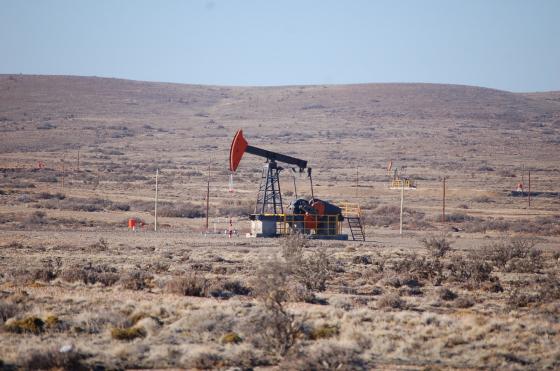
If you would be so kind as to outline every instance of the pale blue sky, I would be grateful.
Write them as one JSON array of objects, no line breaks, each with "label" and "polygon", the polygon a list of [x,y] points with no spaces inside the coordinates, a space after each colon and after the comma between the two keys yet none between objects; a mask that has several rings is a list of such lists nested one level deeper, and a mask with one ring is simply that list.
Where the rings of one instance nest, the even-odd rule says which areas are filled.
[{"label": "pale blue sky", "polygon": [[560,0],[517,0],[366,1],[212,0],[158,1],[0,0],[0,73],[91,75],[153,81],[225,85],[272,85],[386,82],[422,82],[476,85],[514,91],[560,90]]}]

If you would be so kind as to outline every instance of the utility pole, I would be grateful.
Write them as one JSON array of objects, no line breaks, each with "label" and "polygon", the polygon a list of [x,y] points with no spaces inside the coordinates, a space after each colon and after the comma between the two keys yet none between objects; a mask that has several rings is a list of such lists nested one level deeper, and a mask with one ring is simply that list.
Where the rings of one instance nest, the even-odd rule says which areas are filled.
[{"label": "utility pole", "polygon": [[446,178],[444,175],[443,180],[443,187],[442,212],[442,223],[445,223],[446,219],[445,212],[446,194]]},{"label": "utility pole", "polygon": [[404,181],[401,180],[401,193],[400,212],[400,228],[399,233],[402,237],[403,227],[403,213],[404,195]]},{"label": "utility pole", "polygon": [[207,188],[206,203],[206,222],[205,224],[206,228],[206,232],[208,232],[209,224],[209,206],[210,186],[210,163],[209,161],[208,168]]},{"label": "utility pole", "polygon": [[358,197],[359,178],[359,168],[357,165],[356,170],[356,197]]},{"label": "utility pole", "polygon": [[529,169],[528,174],[528,206],[530,209],[531,205],[531,173]]},{"label": "utility pole", "polygon": [[61,182],[62,190],[64,190],[65,176],[65,160],[63,155],[62,162],[62,175]]},{"label": "utility pole", "polygon": [[155,190],[155,199],[154,218],[154,231],[157,231],[157,213],[158,195],[158,180],[159,170],[160,169],[156,168],[156,176],[155,181],[156,185]]}]

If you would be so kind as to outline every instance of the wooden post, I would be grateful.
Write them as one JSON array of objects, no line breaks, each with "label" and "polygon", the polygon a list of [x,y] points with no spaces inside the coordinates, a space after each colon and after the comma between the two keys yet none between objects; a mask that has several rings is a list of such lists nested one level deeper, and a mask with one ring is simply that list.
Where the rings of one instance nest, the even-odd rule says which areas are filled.
[{"label": "wooden post", "polygon": [[155,180],[156,184],[155,191],[155,199],[154,218],[154,231],[157,231],[157,213],[158,195],[158,180],[159,170],[157,167],[156,172],[156,176]]},{"label": "wooden post", "polygon": [[442,223],[445,223],[446,219],[445,213],[446,193],[446,177],[443,177],[443,187],[442,212]]},{"label": "wooden post", "polygon": [[61,182],[62,190],[64,190],[65,182],[65,165],[64,156],[62,159],[62,175]]},{"label": "wooden post", "polygon": [[358,197],[359,178],[359,168],[357,165],[356,170],[356,195],[354,196]]},{"label": "wooden post", "polygon": [[404,195],[404,181],[401,180],[401,193],[400,212],[400,228],[399,233],[402,237],[403,227],[403,213]]},{"label": "wooden post", "polygon": [[531,173],[529,169],[528,174],[528,206],[530,209],[531,205]]},{"label": "wooden post", "polygon": [[77,156],[77,172],[81,171],[80,170],[80,149],[78,149]]},{"label": "wooden post", "polygon": [[210,186],[210,163],[209,161],[208,168],[207,188],[206,203],[206,221],[205,226],[206,228],[206,232],[208,232],[209,224],[209,206]]}]

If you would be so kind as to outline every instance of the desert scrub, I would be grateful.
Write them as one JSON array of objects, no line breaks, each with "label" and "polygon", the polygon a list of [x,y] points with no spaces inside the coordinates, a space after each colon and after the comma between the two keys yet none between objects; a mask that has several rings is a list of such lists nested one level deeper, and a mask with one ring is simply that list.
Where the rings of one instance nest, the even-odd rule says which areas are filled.
[{"label": "desert scrub", "polygon": [[332,325],[324,324],[313,328],[309,334],[309,338],[312,340],[324,339],[333,337],[338,335],[339,333],[339,327],[335,325]]},{"label": "desert scrub", "polygon": [[443,234],[439,236],[431,235],[420,240],[430,255],[434,258],[441,258],[445,256],[447,252],[451,250],[451,242],[446,234]]},{"label": "desert scrub", "polygon": [[237,344],[242,342],[244,340],[235,332],[228,332],[222,336],[221,341],[222,344]]},{"label": "desert scrub", "polygon": [[0,320],[2,323],[6,321],[16,315],[18,311],[18,306],[12,303],[9,303],[4,301],[0,301]]},{"label": "desert scrub", "polygon": [[5,330],[9,332],[16,333],[26,333],[39,334],[43,332],[44,328],[44,321],[37,317],[32,316],[28,317],[18,320],[11,320],[6,322],[4,326]]},{"label": "desert scrub", "polygon": [[392,293],[391,293],[383,295],[379,298],[378,303],[379,308],[405,309],[406,304],[407,303],[396,294]]},{"label": "desert scrub", "polygon": [[194,273],[183,276],[178,276],[171,279],[166,283],[165,288],[165,292],[172,293],[187,296],[206,297],[208,293],[209,285],[208,280],[204,277],[195,273]]},{"label": "desert scrub", "polygon": [[126,273],[120,278],[119,282],[122,287],[126,289],[133,290],[142,290],[151,286],[151,284],[153,277],[152,275],[140,270],[134,270]]},{"label": "desert scrub", "polygon": [[146,336],[146,331],[141,327],[132,327],[128,328],[113,328],[111,331],[111,338],[118,340],[130,341],[137,338],[142,338]]},{"label": "desert scrub", "polygon": [[81,362],[83,359],[87,358],[87,355],[73,349],[63,352],[55,348],[53,349],[47,349],[33,350],[18,357],[17,364],[24,370],[74,370],[72,371],[88,370],[89,368]]}]

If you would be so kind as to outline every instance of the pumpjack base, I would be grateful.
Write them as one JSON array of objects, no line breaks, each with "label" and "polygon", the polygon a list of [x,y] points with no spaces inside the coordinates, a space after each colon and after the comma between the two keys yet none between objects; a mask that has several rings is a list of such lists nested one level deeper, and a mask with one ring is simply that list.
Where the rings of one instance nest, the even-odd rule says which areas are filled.
[{"label": "pumpjack base", "polygon": [[[251,214],[249,218],[251,221],[251,232],[247,234],[247,237],[254,238],[258,237],[265,238],[281,237],[287,235],[286,230],[279,230],[278,227],[279,223],[285,221],[285,215],[281,214]],[[304,234],[305,237],[310,239],[333,240],[348,240],[349,238],[347,234],[332,234],[328,235],[316,234]]]}]

